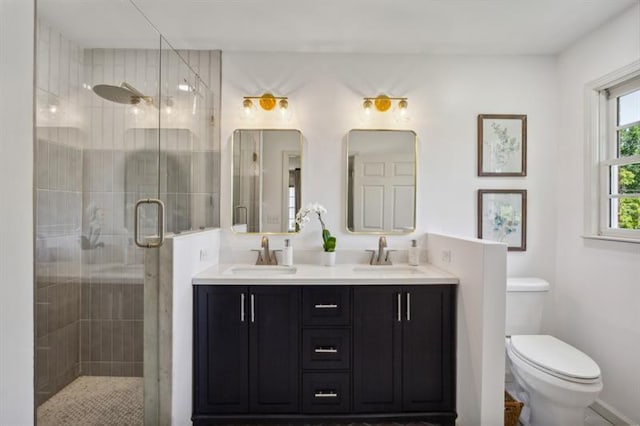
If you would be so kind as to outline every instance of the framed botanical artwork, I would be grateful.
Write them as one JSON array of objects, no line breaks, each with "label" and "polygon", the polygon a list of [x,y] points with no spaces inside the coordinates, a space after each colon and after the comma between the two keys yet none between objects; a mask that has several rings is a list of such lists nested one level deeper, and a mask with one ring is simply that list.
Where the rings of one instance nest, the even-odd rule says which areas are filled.
[{"label": "framed botanical artwork", "polygon": [[478,176],[526,176],[526,157],[527,115],[498,115],[480,114],[478,118]]},{"label": "framed botanical artwork", "polygon": [[486,190],[480,189],[478,193],[478,238],[507,243],[509,251],[526,251],[526,245],[527,190],[497,189]]}]

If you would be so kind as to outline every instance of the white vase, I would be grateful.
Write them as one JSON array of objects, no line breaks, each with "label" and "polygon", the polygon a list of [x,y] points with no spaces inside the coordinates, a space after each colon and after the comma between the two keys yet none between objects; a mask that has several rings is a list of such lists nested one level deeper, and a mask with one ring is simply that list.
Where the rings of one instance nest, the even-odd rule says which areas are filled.
[{"label": "white vase", "polygon": [[336,256],[336,252],[329,252],[323,251],[322,254],[322,260],[324,265],[327,266],[334,266],[335,264]]}]

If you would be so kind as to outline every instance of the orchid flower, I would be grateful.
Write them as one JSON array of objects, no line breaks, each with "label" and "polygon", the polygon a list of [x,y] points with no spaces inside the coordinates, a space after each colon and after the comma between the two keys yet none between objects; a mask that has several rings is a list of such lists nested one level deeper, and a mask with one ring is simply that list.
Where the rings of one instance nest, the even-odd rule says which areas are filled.
[{"label": "orchid flower", "polygon": [[326,214],[327,210],[323,206],[316,202],[317,203],[312,203],[300,209],[296,215],[296,222],[302,230],[311,220],[309,216],[315,212],[321,224],[322,229],[323,247],[324,251],[331,252],[335,251],[336,241],[335,237],[331,236],[330,232],[326,229],[325,224],[322,218],[322,214]]}]

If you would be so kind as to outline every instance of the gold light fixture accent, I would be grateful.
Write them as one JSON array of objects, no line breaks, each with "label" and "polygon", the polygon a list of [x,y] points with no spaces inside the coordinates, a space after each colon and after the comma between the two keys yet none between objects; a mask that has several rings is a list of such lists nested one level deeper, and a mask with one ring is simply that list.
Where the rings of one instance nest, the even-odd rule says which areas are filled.
[{"label": "gold light fixture accent", "polygon": [[270,111],[274,109],[278,105],[280,110],[286,110],[288,107],[288,97],[283,97],[275,96],[268,91],[260,96],[247,96],[243,97],[243,107],[246,111],[250,111],[254,106],[253,100],[258,100],[258,103],[262,109],[266,111]]},{"label": "gold light fixture accent", "polygon": [[392,101],[399,101],[397,106],[398,110],[402,110],[406,111],[408,107],[408,98],[404,97],[390,97],[384,94],[381,94],[376,97],[364,97],[363,108],[368,114],[374,106],[377,111],[381,112],[385,112],[389,110],[392,105]]}]

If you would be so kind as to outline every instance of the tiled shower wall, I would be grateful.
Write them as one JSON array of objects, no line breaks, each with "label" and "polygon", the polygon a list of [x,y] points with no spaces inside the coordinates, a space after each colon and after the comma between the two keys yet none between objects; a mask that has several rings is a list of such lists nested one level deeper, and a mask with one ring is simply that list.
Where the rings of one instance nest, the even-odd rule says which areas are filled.
[{"label": "tiled shower wall", "polygon": [[[185,79],[195,86],[192,74],[173,52],[163,52],[163,93],[173,88],[171,95],[172,113],[161,109],[159,133],[157,110],[143,106],[140,110],[106,101],[94,96],[87,98],[90,135],[83,162],[83,235],[90,235],[91,215],[96,209],[100,212],[100,235],[96,243],[83,250],[81,342],[81,374],[98,375],[142,375],[142,347],[143,311],[141,266],[144,252],[133,244],[133,207],[138,199],[158,197],[158,174],[160,178],[160,198],[166,202],[166,232],[175,232],[219,225],[219,141],[208,117],[214,112],[203,107],[205,99],[200,97],[194,113],[192,94],[174,91]],[[146,77],[158,75],[158,51],[89,49],[84,52],[85,74],[91,76],[88,84],[118,84],[124,80],[143,93],[153,95],[158,92],[157,82]],[[215,52],[185,52],[205,65],[201,68],[210,76],[209,66],[219,66],[219,54]],[[160,173],[158,173],[158,143],[160,148]],[[149,228],[153,229],[156,221],[150,220]],[[141,222],[144,229],[144,214]]]},{"label": "tiled shower wall", "polygon": [[156,50],[81,49],[43,22],[39,22],[37,40],[37,96],[36,189],[37,203],[36,318],[37,322],[36,373],[38,404],[45,400],[79,375],[142,375],[143,351],[142,251],[133,244],[133,206],[138,198],[158,196],[158,140],[162,147],[160,158],[161,175],[160,195],[167,205],[167,232],[219,226],[219,131],[212,116],[219,115],[220,53],[185,51],[180,54],[191,63],[215,93],[212,99],[173,52],[163,52],[163,90],[165,94],[185,79],[202,93],[194,104],[192,93],[171,93],[172,114],[160,108],[162,132],[158,133],[158,109],[139,110],[99,99],[89,88],[100,83],[119,85],[124,80],[154,98],[154,103],[165,106],[166,96],[158,100],[158,61],[160,53]]},{"label": "tiled shower wall", "polygon": [[87,141],[79,115],[79,102],[81,87],[82,56],[79,47],[45,25],[38,23],[36,112],[37,123],[35,148],[36,174],[36,251],[35,262],[36,284],[36,401],[41,403],[77,377],[79,373],[80,290],[81,282],[81,252],[79,243],[82,215],[82,149]]}]

